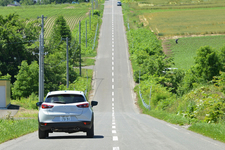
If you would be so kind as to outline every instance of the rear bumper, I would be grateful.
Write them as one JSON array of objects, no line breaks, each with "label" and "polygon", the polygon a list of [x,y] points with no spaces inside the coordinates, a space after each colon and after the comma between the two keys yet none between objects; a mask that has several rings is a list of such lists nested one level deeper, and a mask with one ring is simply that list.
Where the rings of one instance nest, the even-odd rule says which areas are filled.
[{"label": "rear bumper", "polygon": [[44,131],[55,132],[69,132],[69,133],[81,131],[86,131],[92,127],[92,121],[83,121],[81,122],[73,122],[57,123],[49,123],[39,122],[39,126],[40,130]]}]

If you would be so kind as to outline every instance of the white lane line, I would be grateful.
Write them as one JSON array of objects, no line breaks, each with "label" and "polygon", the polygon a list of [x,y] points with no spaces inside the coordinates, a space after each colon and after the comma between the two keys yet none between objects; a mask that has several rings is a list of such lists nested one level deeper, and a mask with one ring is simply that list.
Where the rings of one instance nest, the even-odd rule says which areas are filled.
[{"label": "white lane line", "polygon": [[112,41],[112,44],[114,44],[114,41]]},{"label": "white lane line", "polygon": [[112,65],[112,70],[114,70],[114,67]]},{"label": "white lane line", "polygon": [[112,62],[112,65],[114,65],[114,62]]},{"label": "white lane line", "polygon": [[118,141],[118,137],[117,136],[113,136],[113,141]]},{"label": "white lane line", "polygon": [[112,85],[112,89],[114,89],[114,85]]},{"label": "white lane line", "polygon": [[114,72],[112,72],[112,76],[114,76]]},{"label": "white lane line", "polygon": [[114,35],[111,36],[114,37]]},{"label": "white lane line", "polygon": [[114,98],[112,98],[112,101],[114,101]]},{"label": "white lane line", "polygon": [[112,133],[116,133],[116,130],[112,130]]},{"label": "white lane line", "polygon": [[114,103],[112,103],[112,106],[114,106]]},{"label": "white lane line", "polygon": [[120,150],[119,147],[113,147],[113,150]]},{"label": "white lane line", "polygon": [[114,45],[111,46],[114,47]]},{"label": "white lane line", "polygon": [[112,57],[112,60],[114,60],[114,57]]},{"label": "white lane line", "polygon": [[113,129],[117,128],[115,127],[117,126],[112,126]]},{"label": "white lane line", "polygon": [[114,110],[114,107],[112,107],[112,110]]},{"label": "white lane line", "polygon": [[114,78],[112,78],[112,82],[114,82]]},{"label": "white lane line", "polygon": [[168,126],[173,128],[177,130],[179,130],[179,129],[169,124],[165,124]]},{"label": "white lane line", "polygon": [[114,52],[112,52],[112,56],[114,56]]},{"label": "white lane line", "polygon": [[112,92],[112,96],[114,96],[114,92]]},{"label": "white lane line", "polygon": [[114,38],[111,39],[114,40]]},{"label": "white lane line", "polygon": [[115,121],[111,124],[114,125],[116,124]]}]

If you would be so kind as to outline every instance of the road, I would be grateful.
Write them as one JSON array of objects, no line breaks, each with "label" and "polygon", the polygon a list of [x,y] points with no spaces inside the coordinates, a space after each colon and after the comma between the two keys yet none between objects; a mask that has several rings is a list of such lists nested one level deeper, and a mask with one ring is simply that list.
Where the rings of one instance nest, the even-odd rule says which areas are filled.
[{"label": "road", "polygon": [[122,10],[121,6],[116,6],[116,0],[110,0],[105,2],[105,6],[102,25],[100,31],[100,36],[98,49],[98,53],[96,60],[94,79],[94,85],[93,100],[97,100],[100,104],[94,108],[95,116],[95,138],[86,138],[86,133],[76,133],[72,134],[60,133],[52,133],[49,138],[40,140],[37,132],[32,133],[4,143],[0,145],[0,150],[66,150],[75,150],[73,149],[85,150],[89,149],[94,150],[138,150],[142,149],[155,150],[225,150],[225,144],[192,132],[180,126],[170,124],[146,115],[139,113],[138,109],[135,104],[135,96],[132,90],[133,88],[133,83],[131,67],[129,60],[128,49],[123,19]]}]

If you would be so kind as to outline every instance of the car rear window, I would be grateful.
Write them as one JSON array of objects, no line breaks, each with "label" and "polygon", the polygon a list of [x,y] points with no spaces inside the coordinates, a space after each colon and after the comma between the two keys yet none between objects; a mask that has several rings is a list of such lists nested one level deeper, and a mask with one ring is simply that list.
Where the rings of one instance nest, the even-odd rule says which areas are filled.
[{"label": "car rear window", "polygon": [[66,94],[60,94],[58,95],[52,95],[48,96],[45,100],[45,102],[52,103],[61,103],[65,104],[70,103],[75,103],[84,102],[86,101],[84,97],[82,95]]}]

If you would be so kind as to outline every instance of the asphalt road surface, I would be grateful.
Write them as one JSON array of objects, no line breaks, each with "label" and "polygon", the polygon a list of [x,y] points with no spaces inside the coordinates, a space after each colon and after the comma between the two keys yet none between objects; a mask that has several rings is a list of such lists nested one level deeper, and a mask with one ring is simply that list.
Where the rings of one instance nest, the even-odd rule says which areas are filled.
[{"label": "asphalt road surface", "polygon": [[133,87],[133,83],[131,67],[128,57],[128,48],[125,31],[122,12],[122,8],[116,5],[117,1],[115,0],[110,0],[105,2],[105,6],[102,27],[101,25],[98,53],[96,60],[94,79],[94,87],[93,100],[97,100],[100,104],[94,108],[95,116],[95,138],[86,138],[86,133],[75,133],[71,134],[63,133],[50,133],[50,137],[46,139],[38,139],[38,134],[37,132],[29,134],[13,140],[11,140],[0,145],[0,150],[76,150],[74,149],[83,150],[139,150],[143,149],[154,150],[225,150],[225,144],[192,132],[180,126],[170,124],[143,114],[140,114],[135,104],[135,97],[132,91]]}]

